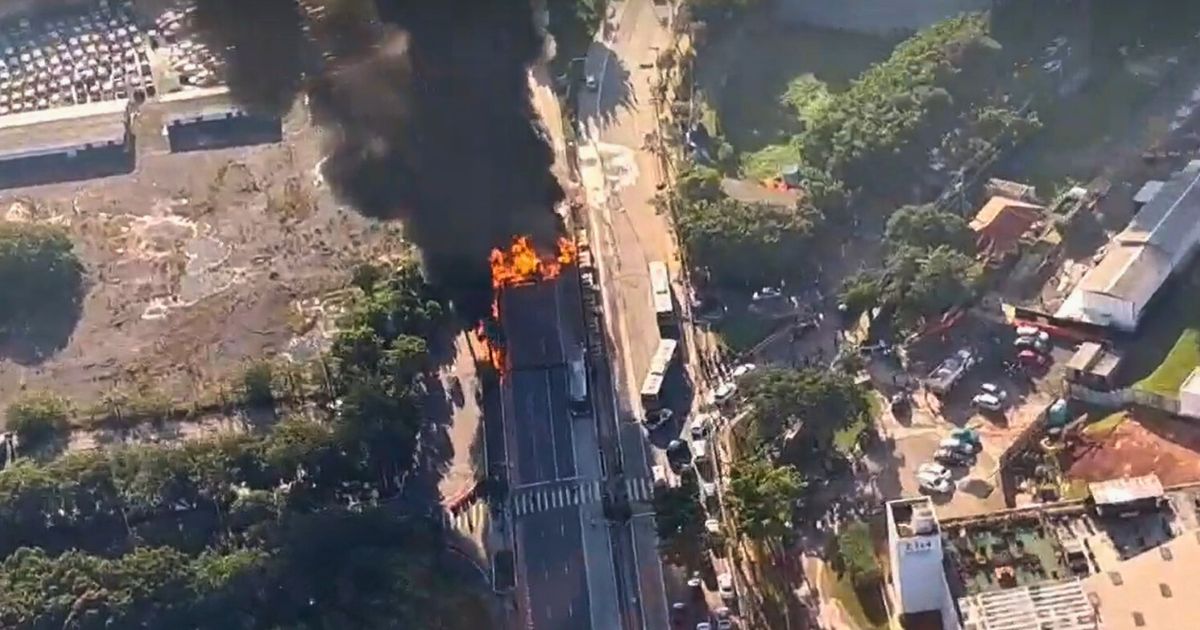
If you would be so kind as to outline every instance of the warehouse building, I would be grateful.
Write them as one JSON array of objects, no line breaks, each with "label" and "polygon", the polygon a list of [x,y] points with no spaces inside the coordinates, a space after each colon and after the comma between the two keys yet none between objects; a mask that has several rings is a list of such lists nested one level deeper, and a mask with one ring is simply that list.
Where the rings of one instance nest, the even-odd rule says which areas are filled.
[{"label": "warehouse building", "polygon": [[1188,264],[1200,240],[1200,161],[1194,161],[1164,184],[1135,216],[1128,227],[1114,238],[1102,260],[1083,277],[1056,314],[1059,318],[1130,331],[1135,330],[1148,304],[1175,271]]},{"label": "warehouse building", "polygon": [[282,120],[277,117],[249,113],[232,104],[227,86],[191,90],[161,97],[160,102],[166,111],[162,133],[166,138],[172,153],[217,149],[258,144],[276,143],[282,141]]},{"label": "warehouse building", "polygon": [[0,117],[0,189],[98,177],[131,172],[135,163],[129,127],[128,101],[106,101],[102,102],[11,115]]}]

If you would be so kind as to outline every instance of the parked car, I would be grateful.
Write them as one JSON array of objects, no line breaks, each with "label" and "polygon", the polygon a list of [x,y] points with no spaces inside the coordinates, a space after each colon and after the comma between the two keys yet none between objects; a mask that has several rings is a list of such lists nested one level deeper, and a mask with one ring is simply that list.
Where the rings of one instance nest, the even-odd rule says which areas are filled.
[{"label": "parked car", "polygon": [[706,519],[704,524],[706,531],[712,534],[721,534],[721,528],[719,520],[715,518]]},{"label": "parked car", "polygon": [[588,74],[585,78],[585,84],[586,88],[590,91],[597,91],[599,84],[597,77],[593,74]]},{"label": "parked car", "polygon": [[890,406],[894,414],[895,413],[902,413],[906,411],[910,408],[911,402],[910,395],[906,392],[902,391],[894,394],[890,397]]},{"label": "parked car", "polygon": [[735,383],[731,381],[727,381],[718,385],[715,390],[711,393],[712,402],[716,404],[722,405],[730,401],[736,392],[737,388]]},{"label": "parked car", "polygon": [[974,459],[972,455],[955,450],[946,448],[939,448],[934,455],[934,460],[937,462],[947,466],[970,466]]},{"label": "parked car", "polygon": [[1002,401],[1006,400],[1007,393],[1004,389],[995,384],[989,382],[985,382],[980,387],[981,391],[994,396]]},{"label": "parked car", "polygon": [[722,573],[717,576],[718,591],[722,600],[729,603],[735,599],[735,594],[732,576],[728,573]]},{"label": "parked car", "polygon": [[1046,334],[1041,328],[1031,325],[1023,325],[1016,327],[1015,332],[1018,337],[1032,336],[1036,337],[1042,334]]},{"label": "parked car", "polygon": [[1037,352],[1044,353],[1049,351],[1049,343],[1037,337],[1027,336],[1016,338],[1013,344],[1017,349],[1023,349],[1036,350]]},{"label": "parked car", "polygon": [[693,441],[706,439],[710,436],[712,427],[711,421],[708,416],[698,416],[693,422],[690,428],[690,436]]},{"label": "parked car", "polygon": [[987,393],[982,393],[972,397],[972,405],[978,408],[989,411],[1000,411],[1003,407],[1003,401],[995,395]]},{"label": "parked car", "polygon": [[700,622],[695,626],[696,630],[712,630],[712,625],[708,622]]},{"label": "parked car", "polygon": [[652,431],[666,424],[673,416],[673,411],[666,408],[646,412],[644,423],[647,429]]},{"label": "parked car", "polygon": [[747,374],[756,369],[756,364],[752,363],[745,363],[735,367],[732,371],[732,378],[737,379]]},{"label": "parked car", "polygon": [[1024,366],[1031,367],[1043,368],[1048,365],[1049,361],[1047,357],[1032,350],[1027,349],[1018,353],[1017,358]]},{"label": "parked car", "polygon": [[974,451],[978,452],[981,448],[982,442],[978,431],[972,428],[966,427],[958,428],[951,430],[950,437],[971,445],[974,447]]},{"label": "parked car", "polygon": [[947,494],[952,492],[954,488],[953,482],[947,477],[940,476],[928,471],[918,473],[917,477],[919,489],[922,493],[937,494]]},{"label": "parked car", "polygon": [[674,466],[678,466],[691,463],[692,455],[690,450],[687,444],[681,440],[677,439],[671,441],[665,449],[668,460]]},{"label": "parked car", "polygon": [[940,441],[939,448],[949,449],[969,455],[976,453],[979,449],[977,444],[968,441],[953,437],[948,437]]},{"label": "parked car", "polygon": [[925,473],[941,478],[951,478],[951,471],[943,465],[931,462],[920,465],[918,469],[918,475]]}]

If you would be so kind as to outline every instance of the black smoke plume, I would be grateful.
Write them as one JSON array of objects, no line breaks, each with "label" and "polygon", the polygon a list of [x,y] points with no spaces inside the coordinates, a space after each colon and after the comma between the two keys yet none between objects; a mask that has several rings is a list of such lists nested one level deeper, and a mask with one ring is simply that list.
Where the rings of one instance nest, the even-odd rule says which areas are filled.
[{"label": "black smoke plume", "polygon": [[402,220],[407,238],[419,248],[431,279],[451,292],[463,313],[475,317],[485,315],[490,295],[487,261],[491,248],[507,246],[514,235],[529,234],[549,249],[558,228],[552,208],[563,194],[549,171],[554,155],[542,136],[528,86],[527,67],[538,59],[543,46],[525,0],[378,0],[377,6],[383,25],[377,42],[365,53],[341,62],[314,82],[309,97],[316,120],[332,134],[324,173],[334,190],[368,216]]},{"label": "black smoke plume", "polygon": [[329,137],[323,175],[339,196],[368,217],[402,220],[406,238],[420,249],[429,278],[450,292],[464,315],[475,318],[485,315],[490,299],[488,256],[492,248],[508,246],[514,236],[528,234],[549,251],[559,228],[552,207],[563,195],[549,170],[554,157],[541,132],[528,87],[527,68],[538,59],[543,47],[528,0],[373,0],[310,0],[198,0],[196,20],[203,36],[225,52],[226,75],[236,96],[261,109],[281,110],[303,83],[314,118]]}]

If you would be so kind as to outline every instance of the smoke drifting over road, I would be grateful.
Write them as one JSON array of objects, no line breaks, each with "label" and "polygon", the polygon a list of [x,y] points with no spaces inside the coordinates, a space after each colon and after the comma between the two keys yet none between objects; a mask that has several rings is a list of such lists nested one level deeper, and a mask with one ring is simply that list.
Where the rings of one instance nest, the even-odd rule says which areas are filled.
[{"label": "smoke drifting over road", "polygon": [[521,0],[376,0],[383,26],[374,29],[375,43],[356,53],[343,54],[312,84],[309,101],[317,121],[332,134],[324,175],[336,192],[368,216],[402,219],[407,238],[420,248],[432,280],[450,290],[466,315],[481,316],[487,311],[490,294],[488,255],[493,247],[509,245],[514,235],[527,234],[552,251],[558,223],[551,209],[562,193],[549,171],[554,155],[538,130],[527,81],[527,66],[538,59],[543,44],[534,26],[528,2]]}]

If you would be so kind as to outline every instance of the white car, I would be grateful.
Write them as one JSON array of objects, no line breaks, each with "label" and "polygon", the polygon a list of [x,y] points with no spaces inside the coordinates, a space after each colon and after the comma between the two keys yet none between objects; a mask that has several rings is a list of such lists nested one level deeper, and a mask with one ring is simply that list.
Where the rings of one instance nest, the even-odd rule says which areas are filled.
[{"label": "white car", "polygon": [[588,74],[585,79],[585,84],[588,90],[593,91],[598,90],[598,81],[597,77],[593,74]]},{"label": "white car", "polygon": [[738,379],[756,369],[756,364],[752,363],[745,363],[735,367],[732,372],[732,378]]},{"label": "white car", "polygon": [[1025,336],[1036,337],[1046,333],[1036,326],[1028,325],[1024,325],[1016,327],[1015,332],[1018,337]]},{"label": "white car", "polygon": [[972,401],[972,405],[981,409],[992,411],[998,411],[1002,409],[1003,403],[1001,399],[994,395],[987,393],[982,393],[973,397]]},{"label": "white car", "polygon": [[919,488],[922,492],[938,494],[947,494],[953,491],[954,485],[949,478],[940,476],[930,471],[918,472],[917,477]]},{"label": "white car", "polygon": [[925,474],[938,478],[942,478],[949,479],[951,475],[951,471],[942,464],[934,462],[930,462],[921,465],[918,469],[918,476]]},{"label": "white car", "polygon": [[732,601],[735,597],[732,575],[728,573],[722,573],[717,576],[718,591],[722,600],[726,602]]},{"label": "white car", "polygon": [[701,622],[696,624],[696,630],[712,630],[711,624],[707,622]]},{"label": "white car", "polygon": [[712,534],[721,534],[721,528],[719,520],[715,518],[706,519],[704,524],[706,531]]},{"label": "white car", "polygon": [[724,404],[732,399],[737,389],[736,384],[731,381],[727,381],[718,385],[711,395],[713,402],[717,404]]},{"label": "white car", "polygon": [[1003,402],[1006,399],[1007,393],[1004,389],[992,383],[982,383],[981,388],[982,392],[994,396]]}]

